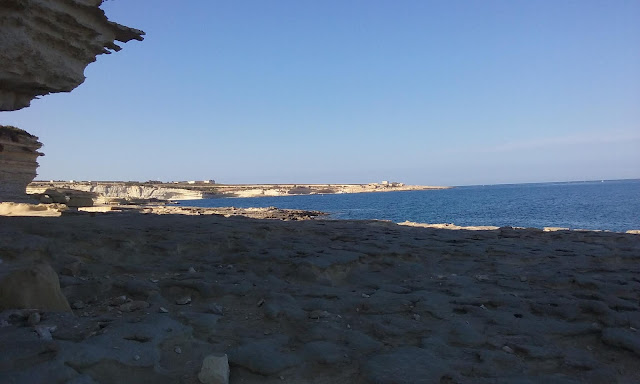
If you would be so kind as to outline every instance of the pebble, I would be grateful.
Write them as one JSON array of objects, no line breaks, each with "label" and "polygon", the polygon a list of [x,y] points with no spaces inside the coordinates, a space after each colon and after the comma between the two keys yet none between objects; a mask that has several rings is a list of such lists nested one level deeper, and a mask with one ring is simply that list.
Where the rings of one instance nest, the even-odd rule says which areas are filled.
[{"label": "pebble", "polygon": [[502,350],[508,353],[513,354],[514,352],[514,350],[508,346],[506,346],[506,345],[502,347]]},{"label": "pebble", "polygon": [[181,297],[176,300],[176,304],[181,305],[185,305],[191,303],[192,298],[189,295]]},{"label": "pebble", "polygon": [[366,294],[367,293],[362,293],[362,298],[370,298],[370,295]]},{"label": "pebble", "polygon": [[180,347],[175,347],[174,349],[175,353],[180,354],[182,353],[182,351]]},{"label": "pebble", "polygon": [[162,307],[160,307],[159,310],[160,313],[168,313],[168,310],[166,308]]},{"label": "pebble", "polygon": [[261,307],[265,302],[265,300],[264,299],[260,299],[257,304],[258,307]]},{"label": "pebble", "polygon": [[140,360],[141,357],[138,355],[136,355],[132,358],[137,361]]},{"label": "pebble", "polygon": [[189,267],[188,272],[189,273],[196,273],[196,272],[195,268],[191,267]]},{"label": "pebble", "polygon": [[73,303],[72,306],[73,309],[81,309],[85,308],[85,304],[81,301],[77,301]]},{"label": "pebble", "polygon": [[415,321],[419,321],[421,318],[422,317],[418,314],[416,313],[412,315],[412,317]]},{"label": "pebble", "polygon": [[156,283],[160,281],[157,279],[152,278],[148,280],[151,281],[149,282]]}]

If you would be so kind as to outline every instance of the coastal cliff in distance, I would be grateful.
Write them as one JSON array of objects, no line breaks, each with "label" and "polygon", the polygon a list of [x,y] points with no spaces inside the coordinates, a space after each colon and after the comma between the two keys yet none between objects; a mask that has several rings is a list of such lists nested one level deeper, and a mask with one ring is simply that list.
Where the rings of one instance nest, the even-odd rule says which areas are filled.
[{"label": "coastal cliff in distance", "polygon": [[124,200],[154,199],[159,200],[194,200],[206,198],[229,197],[248,197],[326,194],[403,191],[441,189],[446,189],[451,187],[433,186],[412,186],[399,183],[339,184],[251,184],[234,185],[190,182],[169,183],[149,182],[145,183],[131,182],[85,182],[35,181],[28,186],[27,190],[28,194],[47,194],[47,191],[57,191],[58,193],[66,191],[80,191],[95,194],[96,203],[101,204],[113,202],[120,203]]}]

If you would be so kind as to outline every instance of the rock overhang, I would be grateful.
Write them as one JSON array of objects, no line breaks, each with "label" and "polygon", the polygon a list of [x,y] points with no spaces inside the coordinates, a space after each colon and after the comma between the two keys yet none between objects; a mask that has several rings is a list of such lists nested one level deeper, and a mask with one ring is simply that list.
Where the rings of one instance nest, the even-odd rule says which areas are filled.
[{"label": "rock overhang", "polygon": [[85,81],[84,70],[88,64],[96,60],[97,55],[110,53],[122,49],[114,42],[118,41],[125,43],[132,40],[143,40],[144,32],[134,28],[130,28],[108,20],[104,12],[100,7],[102,0],[4,0],[0,5],[0,111],[16,110],[29,106],[31,101],[39,96],[60,92],[69,92]]}]

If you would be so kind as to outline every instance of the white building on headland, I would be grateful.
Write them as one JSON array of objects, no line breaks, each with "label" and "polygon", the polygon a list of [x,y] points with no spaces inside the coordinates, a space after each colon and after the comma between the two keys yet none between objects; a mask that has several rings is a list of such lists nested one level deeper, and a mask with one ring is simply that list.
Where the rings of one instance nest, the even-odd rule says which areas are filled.
[{"label": "white building on headland", "polygon": [[385,180],[380,183],[380,185],[384,186],[393,187],[400,187],[404,186],[404,183],[396,182],[390,182]]}]

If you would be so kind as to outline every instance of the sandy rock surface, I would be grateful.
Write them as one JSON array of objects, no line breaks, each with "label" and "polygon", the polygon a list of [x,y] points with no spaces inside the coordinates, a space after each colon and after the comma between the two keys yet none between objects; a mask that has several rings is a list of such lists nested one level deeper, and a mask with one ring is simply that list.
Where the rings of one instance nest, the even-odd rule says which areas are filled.
[{"label": "sandy rock surface", "polygon": [[10,271],[42,262],[49,263],[59,276],[61,289],[74,311],[6,310],[0,314],[0,383],[110,383],[114,382],[199,383],[208,369],[215,372],[205,377],[224,380],[224,364],[207,360],[207,356],[228,356],[232,383],[640,383],[640,236],[634,234],[506,229],[470,231],[402,226],[380,221],[285,221],[202,215],[123,213],[82,214],[52,218],[26,217],[0,217],[0,279]]}]

